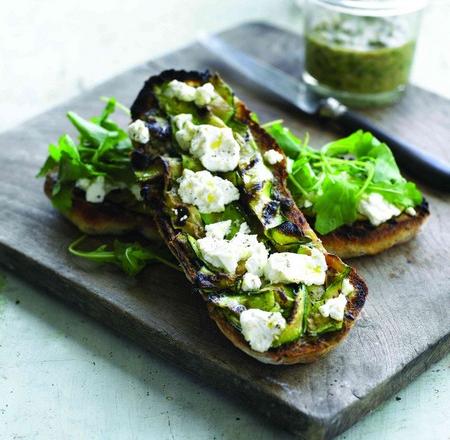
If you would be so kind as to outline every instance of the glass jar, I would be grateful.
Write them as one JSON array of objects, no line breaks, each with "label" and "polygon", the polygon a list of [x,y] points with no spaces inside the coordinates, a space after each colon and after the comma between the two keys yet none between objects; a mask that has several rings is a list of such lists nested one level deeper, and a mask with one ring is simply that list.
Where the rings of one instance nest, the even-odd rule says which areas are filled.
[{"label": "glass jar", "polygon": [[427,0],[307,0],[305,15],[305,61],[304,80],[311,89],[323,96],[333,96],[349,106],[360,107],[389,104],[396,101],[404,91],[409,79],[422,11],[427,4]]}]

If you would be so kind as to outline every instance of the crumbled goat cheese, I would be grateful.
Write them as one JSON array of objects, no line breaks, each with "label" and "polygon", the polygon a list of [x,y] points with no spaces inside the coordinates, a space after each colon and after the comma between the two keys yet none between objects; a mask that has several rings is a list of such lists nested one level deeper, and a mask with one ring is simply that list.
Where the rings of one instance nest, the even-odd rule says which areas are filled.
[{"label": "crumbled goat cheese", "polygon": [[305,200],[303,204],[303,207],[308,208],[312,206],[313,204],[310,200],[306,199]]},{"label": "crumbled goat cheese", "polygon": [[165,94],[169,97],[174,97],[178,99],[183,101],[190,102],[194,101],[197,106],[203,107],[211,103],[218,95],[215,91],[214,86],[210,83],[206,83],[203,85],[196,88],[189,85],[183,82],[176,80],[172,80],[168,85]]},{"label": "crumbled goat cheese", "polygon": [[180,114],[173,117],[172,121],[175,131],[175,137],[180,146],[184,150],[189,150],[194,157],[198,158],[204,167],[210,171],[216,171],[225,172],[234,170],[238,164],[240,155],[240,146],[234,137],[233,132],[229,127],[218,127],[206,124],[198,125],[194,125],[192,121],[192,115],[188,114]]},{"label": "crumbled goat cheese", "polygon": [[260,352],[265,352],[270,348],[277,336],[279,336],[286,327],[286,321],[280,312],[268,312],[258,309],[249,309],[242,312],[240,316],[240,322],[243,336],[250,345],[253,350]]},{"label": "crumbled goat cheese", "polygon": [[103,202],[106,195],[107,194],[104,176],[98,176],[89,186],[86,191],[85,197],[88,202],[95,203],[99,203]]},{"label": "crumbled goat cheese", "polygon": [[239,199],[239,190],[230,182],[217,176],[213,176],[210,172],[205,170],[194,172],[188,169],[184,169],[183,174],[178,180],[179,186],[178,193],[184,203],[192,204],[196,205],[201,213],[210,213],[223,212],[226,204]]},{"label": "crumbled goat cheese", "polygon": [[345,296],[347,296],[353,292],[354,291],[354,287],[351,283],[349,279],[350,278],[345,278],[342,283],[341,293]]},{"label": "crumbled goat cheese", "polygon": [[344,314],[345,308],[347,301],[346,297],[341,293],[338,297],[329,299],[323,305],[319,307],[319,311],[323,317],[329,317],[337,321],[342,321],[344,318]]},{"label": "crumbled goat cheese", "polygon": [[394,205],[385,200],[381,194],[373,192],[375,193],[371,193],[360,201],[358,208],[359,213],[367,217],[372,225],[377,226],[385,222],[391,218],[399,215],[402,212]]},{"label": "crumbled goat cheese", "polygon": [[264,269],[267,263],[268,257],[268,252],[266,248],[263,243],[258,242],[255,246],[252,247],[252,252],[250,256],[246,261],[245,266],[246,270],[250,273],[256,275],[260,277],[264,274]]},{"label": "crumbled goat cheese", "polygon": [[412,207],[409,207],[405,209],[405,213],[409,215],[410,216],[416,216],[417,214],[416,210]]},{"label": "crumbled goat cheese", "polygon": [[144,144],[145,144],[149,141],[150,137],[149,129],[144,121],[138,119],[132,123],[128,127],[128,133],[131,140]]},{"label": "crumbled goat cheese", "polygon": [[242,290],[245,291],[253,291],[258,290],[261,286],[262,283],[260,278],[256,275],[248,272],[244,274],[242,284]]},{"label": "crumbled goat cheese", "polygon": [[85,198],[87,202],[94,203],[102,203],[107,193],[106,185],[104,176],[99,176],[92,180],[85,178],[79,179],[76,183],[76,187],[77,187],[85,191]]},{"label": "crumbled goat cheese", "polygon": [[[257,239],[257,235],[250,235],[239,231],[230,241],[223,238],[219,238],[210,232],[204,238],[197,240],[197,244],[204,259],[213,266],[218,268],[222,268],[227,272],[233,274],[235,273],[237,266],[240,261],[248,261],[256,253],[260,253],[267,252],[263,243],[259,243]],[[255,268],[254,272],[256,272],[256,263],[254,263]],[[213,230],[216,228],[213,225]]]},{"label": "crumbled goat cheese", "polygon": [[81,178],[77,180],[75,186],[85,191],[86,191],[90,185],[92,181],[90,179],[86,178]]},{"label": "crumbled goat cheese", "polygon": [[246,222],[243,222],[240,226],[239,231],[240,233],[245,234],[249,234],[251,233],[251,229],[250,228]]},{"label": "crumbled goat cheese", "polygon": [[189,85],[184,82],[176,80],[169,81],[169,83],[165,92],[166,96],[170,97],[174,97],[178,99],[183,101],[190,102],[194,101],[196,97],[196,88]]},{"label": "crumbled goat cheese", "polygon": [[216,171],[225,172],[234,170],[238,164],[240,155],[240,147],[233,135],[233,131],[227,127],[221,128],[210,125],[200,125],[196,127],[196,131],[190,143],[190,151],[193,156],[199,159],[203,166],[210,171]]},{"label": "crumbled goat cheese", "polygon": [[231,220],[227,220],[219,222],[209,224],[205,226],[206,236],[212,237],[218,239],[223,239],[229,232],[231,225]]},{"label": "crumbled goat cheese", "polygon": [[223,239],[219,239],[211,236],[207,236],[196,241],[202,255],[205,260],[216,268],[222,268],[227,272],[233,274],[235,273],[238,263],[243,257],[241,247],[234,241],[230,241]]},{"label": "crumbled goat cheese", "polygon": [[196,89],[195,104],[200,107],[201,107],[205,106],[209,104],[218,96],[216,92],[215,91],[214,86],[210,83],[205,83],[205,84],[201,86]]},{"label": "crumbled goat cheese", "polygon": [[192,121],[193,119],[191,114],[180,114],[173,117],[172,120],[175,130],[175,137],[178,143],[183,150],[188,150],[190,146],[192,139],[196,132],[196,125],[194,125]]},{"label": "crumbled goat cheese", "polygon": [[294,160],[288,157],[286,157],[286,170],[288,174],[290,174],[292,173],[293,163],[294,165]]},{"label": "crumbled goat cheese", "polygon": [[267,279],[274,283],[303,283],[307,285],[323,285],[325,281],[327,266],[324,254],[317,249],[311,249],[311,255],[290,253],[275,253],[269,256],[267,264],[264,271]]},{"label": "crumbled goat cheese", "polygon": [[273,149],[270,149],[264,153],[264,158],[269,165],[274,165],[282,161],[284,157],[281,153]]},{"label": "crumbled goat cheese", "polygon": [[[112,184],[107,181],[104,176],[98,176],[94,179],[82,178],[77,180],[75,186],[85,191],[85,198],[87,202],[94,203],[102,203],[104,200],[107,194],[114,190],[119,189],[124,189],[128,186],[123,182],[117,182]],[[134,196],[138,201],[142,201],[142,198],[140,194],[140,187],[136,184],[128,188]]]}]

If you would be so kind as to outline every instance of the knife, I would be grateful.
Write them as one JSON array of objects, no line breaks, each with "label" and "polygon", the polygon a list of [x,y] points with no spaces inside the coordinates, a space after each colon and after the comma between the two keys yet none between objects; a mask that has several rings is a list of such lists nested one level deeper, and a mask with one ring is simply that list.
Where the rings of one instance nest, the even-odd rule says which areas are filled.
[{"label": "knife", "polygon": [[324,98],[312,93],[303,82],[266,63],[243,52],[219,38],[211,35],[200,35],[199,43],[253,83],[271,92],[276,96],[289,103],[303,113],[332,120],[347,132],[351,132],[360,129],[371,132],[375,137],[389,146],[393,152],[397,162],[408,174],[436,189],[444,191],[450,191],[450,165],[394,135],[388,133],[368,119],[350,110],[344,105],[334,98]]}]

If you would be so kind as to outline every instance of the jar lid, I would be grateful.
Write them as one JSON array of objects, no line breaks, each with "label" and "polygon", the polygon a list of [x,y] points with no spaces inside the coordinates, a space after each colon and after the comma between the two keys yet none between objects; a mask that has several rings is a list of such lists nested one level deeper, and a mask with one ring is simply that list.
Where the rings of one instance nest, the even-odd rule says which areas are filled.
[{"label": "jar lid", "polygon": [[390,16],[415,12],[420,10],[426,7],[429,1],[427,0],[309,0],[313,3],[317,3],[331,8],[339,12],[357,15],[384,16]]}]

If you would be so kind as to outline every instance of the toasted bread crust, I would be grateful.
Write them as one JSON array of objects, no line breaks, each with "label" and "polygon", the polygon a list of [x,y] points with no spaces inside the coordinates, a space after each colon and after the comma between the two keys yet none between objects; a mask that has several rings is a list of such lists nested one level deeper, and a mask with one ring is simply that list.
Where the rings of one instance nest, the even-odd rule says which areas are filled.
[{"label": "toasted bread crust", "polygon": [[[153,221],[150,216],[146,216],[128,211],[117,205],[106,202],[93,204],[88,202],[83,198],[75,194],[72,203],[72,208],[63,215],[85,234],[94,235],[120,235],[132,232],[139,232],[147,238],[153,240],[160,239]],[[52,191],[56,180],[51,175],[47,175],[44,185],[44,191],[48,198],[51,198]]]},{"label": "toasted bread crust", "polygon": [[384,251],[398,244],[403,243],[413,238],[419,231],[422,226],[427,220],[430,214],[427,201],[424,199],[421,205],[416,208],[416,216],[411,216],[405,213],[386,222],[377,227],[372,226],[368,221],[358,221],[351,225],[341,227],[331,233],[322,236],[318,234],[326,249],[330,252],[338,255],[342,258],[349,258],[367,255],[374,255]]}]

